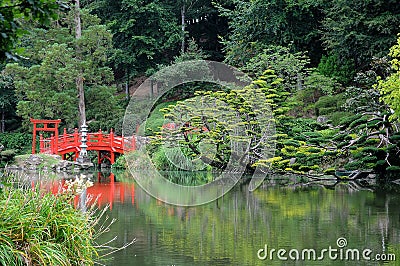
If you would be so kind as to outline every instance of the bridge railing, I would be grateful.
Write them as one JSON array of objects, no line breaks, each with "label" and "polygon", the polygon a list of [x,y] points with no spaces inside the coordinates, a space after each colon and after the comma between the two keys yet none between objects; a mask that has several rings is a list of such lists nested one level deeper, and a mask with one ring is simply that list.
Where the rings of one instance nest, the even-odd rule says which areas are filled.
[{"label": "bridge railing", "polygon": [[[103,148],[109,148],[112,150],[116,150],[123,151],[125,148],[129,150],[136,150],[136,141],[133,137],[115,136],[114,132],[111,129],[110,133],[103,133],[100,129],[98,132],[92,133],[88,133],[87,138],[87,144],[88,148],[93,147],[98,148],[99,151]],[[75,149],[79,150],[81,145],[81,139],[82,137],[76,128],[73,134],[67,134],[66,129],[64,129],[64,134],[58,137],[57,140],[53,135],[49,138],[44,138],[40,134],[40,153],[47,153],[56,154],[62,151],[70,149]]]}]

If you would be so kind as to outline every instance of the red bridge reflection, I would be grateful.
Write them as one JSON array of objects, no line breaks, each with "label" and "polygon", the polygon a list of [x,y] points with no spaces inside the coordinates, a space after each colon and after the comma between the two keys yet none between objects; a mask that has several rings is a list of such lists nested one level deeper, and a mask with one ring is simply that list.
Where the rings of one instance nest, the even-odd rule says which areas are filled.
[{"label": "red bridge reflection", "polygon": [[126,198],[130,199],[131,204],[134,205],[135,188],[133,183],[129,184],[127,183],[115,182],[115,176],[112,172],[104,183],[104,179],[103,176],[99,171],[98,175],[98,179],[96,183],[95,181],[92,187],[87,188],[87,194],[92,196],[92,198],[88,204],[92,204],[97,198],[98,207],[101,207],[109,203],[111,210],[114,202],[118,202],[125,203]]},{"label": "red bridge reflection", "polygon": [[[88,200],[86,203],[89,205],[96,203],[100,209],[108,204],[111,210],[115,202],[124,203],[128,203],[134,205],[135,193],[135,188],[134,183],[130,183],[118,182],[115,180],[115,176],[112,172],[106,179],[100,171],[97,175],[97,181],[90,187],[86,188],[86,195]],[[48,181],[40,183],[40,188],[51,192],[56,195],[62,191],[62,188],[66,188],[65,182],[65,178],[61,180],[56,180],[48,182]],[[74,204],[76,208],[80,200],[80,196],[78,194],[74,199]],[[36,187],[32,180],[32,188]]]}]

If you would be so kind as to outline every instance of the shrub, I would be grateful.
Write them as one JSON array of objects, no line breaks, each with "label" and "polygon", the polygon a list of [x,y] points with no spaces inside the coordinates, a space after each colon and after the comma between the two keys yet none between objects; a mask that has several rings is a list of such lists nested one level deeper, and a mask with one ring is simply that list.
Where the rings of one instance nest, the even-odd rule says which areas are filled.
[{"label": "shrub", "polygon": [[345,112],[339,111],[332,113],[329,117],[331,121],[332,119],[332,123],[335,127],[336,126],[340,124],[344,124],[345,123],[344,120],[347,121],[347,120],[351,121],[349,123],[353,121],[355,119],[351,117],[352,115],[353,114],[349,112]]},{"label": "shrub", "polygon": [[329,168],[325,170],[324,169],[324,174],[328,175],[332,175],[335,174],[335,170],[336,172],[335,168]]},{"label": "shrub", "polygon": [[121,155],[121,157],[120,155],[112,166],[113,169],[127,169],[127,164],[126,160],[125,155]]},{"label": "shrub", "polygon": [[337,109],[336,107],[328,107],[324,108],[320,108],[319,111],[319,115],[330,115],[334,113]]},{"label": "shrub", "polygon": [[390,166],[386,168],[386,171],[391,172],[393,172],[400,173],[400,166]]},{"label": "shrub", "polygon": [[3,146],[4,144],[5,149],[13,150],[18,154],[16,155],[30,152],[31,145],[32,141],[32,136],[31,134],[23,133],[0,133],[0,142]]},{"label": "shrub", "polygon": [[363,166],[361,162],[357,161],[352,161],[354,162],[350,162],[344,165],[344,168],[347,170],[358,170],[363,168]]},{"label": "shrub", "polygon": [[326,56],[322,56],[322,57],[318,66],[318,71],[322,74],[328,77],[333,77],[339,82],[343,84],[345,84],[349,82],[353,79],[354,73],[355,75],[354,67],[351,63],[347,62],[344,63],[339,61],[338,56],[334,55],[330,55]]},{"label": "shrub", "polygon": [[176,104],[176,101],[170,101],[172,102],[167,102],[161,103],[155,107],[146,121],[146,135],[155,135],[155,133],[160,131],[163,124],[165,123],[164,114],[163,110],[171,105],[172,106]]},{"label": "shrub", "polygon": [[0,167],[3,167],[8,163],[12,162],[14,159],[16,154],[14,150],[5,150],[0,152]]},{"label": "shrub", "polygon": [[[178,167],[172,164],[165,153],[165,150],[161,147],[153,154],[152,159],[152,160],[154,164],[158,170],[172,170],[170,171],[180,170]],[[176,148],[174,149],[178,149],[180,148]]]},{"label": "shrub", "polygon": [[321,108],[336,107],[337,105],[337,101],[336,97],[328,95],[329,96],[324,96],[320,97],[318,101],[316,102],[315,107],[319,109]]}]

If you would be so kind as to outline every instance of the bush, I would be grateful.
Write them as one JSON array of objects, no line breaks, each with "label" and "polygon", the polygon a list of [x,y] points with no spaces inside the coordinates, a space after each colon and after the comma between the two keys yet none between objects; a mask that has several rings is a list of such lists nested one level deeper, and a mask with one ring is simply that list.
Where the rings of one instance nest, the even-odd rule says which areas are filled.
[{"label": "bush", "polygon": [[337,105],[337,101],[336,97],[327,95],[329,96],[324,96],[320,97],[318,101],[316,102],[315,107],[319,109],[321,108],[336,107]]},{"label": "bush", "polygon": [[324,108],[320,108],[319,111],[319,115],[330,115],[334,113],[337,109],[336,107],[328,107]]},{"label": "bush", "polygon": [[336,112],[332,113],[329,117],[332,122],[333,125],[336,126],[340,124],[342,124],[343,121],[349,118],[351,122],[352,120],[353,122],[352,118],[350,118],[352,115],[353,114],[349,112],[345,112],[339,111],[341,112]]},{"label": "bush", "polygon": [[153,154],[152,159],[152,160],[155,166],[158,170],[166,170],[166,171],[170,170],[174,171],[175,170],[180,170],[174,165],[173,165],[167,157],[163,148],[161,147]]},{"label": "bush", "polygon": [[165,122],[164,115],[165,113],[161,110],[171,105],[175,105],[177,101],[170,101],[172,102],[167,102],[161,103],[155,107],[146,121],[146,135],[155,135],[155,133],[160,131],[162,126]]},{"label": "bush", "polygon": [[14,159],[16,154],[14,150],[5,150],[0,152],[0,167],[3,167],[8,163],[12,162]]},{"label": "bush", "polygon": [[322,56],[322,57],[319,64],[317,68],[320,73],[328,77],[333,77],[339,82],[343,84],[347,84],[348,83],[352,80],[355,73],[354,69],[355,69],[353,65],[351,63],[347,62],[344,63],[339,61],[338,56],[334,55],[329,55],[327,56]]},{"label": "bush", "polygon": [[30,151],[32,140],[32,136],[31,134],[23,133],[0,133],[0,142],[3,146],[4,144],[5,149],[14,150],[16,154],[30,153]]},{"label": "bush", "polygon": [[121,155],[121,157],[120,155],[112,166],[113,169],[127,169],[127,164],[126,160],[125,155]]}]

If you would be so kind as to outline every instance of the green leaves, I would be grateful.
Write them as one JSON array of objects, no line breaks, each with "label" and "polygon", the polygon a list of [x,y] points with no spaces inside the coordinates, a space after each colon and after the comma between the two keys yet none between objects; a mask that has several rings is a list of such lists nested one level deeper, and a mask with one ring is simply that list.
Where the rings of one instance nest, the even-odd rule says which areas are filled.
[{"label": "green leaves", "polygon": [[180,28],[178,22],[178,18],[175,14],[173,8],[174,2],[127,0],[121,1],[99,0],[89,4],[91,11],[99,15],[114,35],[113,40],[113,44],[117,51],[112,58],[112,62],[117,70],[132,73],[145,73],[148,69],[153,68],[158,64],[166,64],[176,53],[179,41],[181,40]]},{"label": "green leaves", "polygon": [[[261,159],[274,145],[273,134],[261,125],[272,125],[275,121],[271,115],[276,114],[286,113],[285,102],[286,93],[280,84],[280,80],[274,75],[273,71],[265,71],[264,75],[250,85],[243,88],[237,88],[226,91],[197,91],[196,96],[180,102],[165,109],[167,121],[175,126],[162,129],[156,143],[179,143],[187,156],[196,158],[218,169],[224,169],[232,156],[236,163],[241,163],[244,158],[238,158],[237,154],[244,153],[240,149],[247,145],[249,161],[246,166],[250,169],[254,163]],[[208,144],[202,147],[213,147],[211,152],[204,151],[201,147],[204,142]],[[274,94],[267,94],[270,89]],[[267,102],[265,96],[269,96]],[[274,108],[279,104],[280,108]],[[269,133],[273,135],[264,135]]]},{"label": "green leaves", "polygon": [[25,126],[29,125],[29,117],[48,119],[61,118],[66,126],[73,128],[77,122],[77,108],[78,102],[76,84],[77,75],[83,75],[85,88],[89,92],[87,97],[88,121],[97,122],[96,131],[100,126],[115,127],[119,122],[115,118],[122,113],[118,101],[114,98],[115,88],[104,86],[110,84],[113,80],[113,74],[112,69],[106,66],[108,59],[107,55],[112,53],[112,35],[104,25],[99,25],[99,19],[83,10],[82,15],[82,38],[75,39],[73,33],[74,24],[73,11],[59,18],[64,23],[56,22],[48,29],[34,29],[31,35],[24,37],[24,43],[28,45],[25,54],[31,61],[28,67],[16,64],[8,64],[5,71],[14,78],[16,96],[19,100],[17,107],[17,112],[24,120]]},{"label": "green leaves", "polygon": [[385,55],[386,51],[392,44],[398,31],[398,26],[400,22],[399,4],[395,1],[355,0],[340,0],[338,1],[331,1],[324,9],[325,13],[325,17],[323,21],[322,39],[331,56],[336,56],[338,60],[336,64],[338,66],[350,64],[354,66],[357,71],[363,69],[374,56],[381,57]]},{"label": "green leaves", "polygon": [[221,16],[228,17],[231,30],[229,35],[223,42],[227,54],[226,59],[227,62],[236,66],[242,66],[266,47],[270,45],[274,45],[288,47],[292,45],[293,51],[300,51],[305,47],[313,54],[318,52],[318,44],[315,46],[315,39],[319,35],[318,30],[321,18],[320,10],[323,6],[317,1],[269,1],[256,0],[254,1],[247,1],[235,0],[231,6],[218,5]]},{"label": "green leaves", "polygon": [[33,21],[37,22],[40,24],[49,24],[50,21],[57,18],[57,12],[59,9],[62,1],[50,0],[31,0],[27,1],[19,0],[7,0],[0,3],[0,61],[3,61],[7,58],[13,58],[11,51],[18,40],[23,34],[28,33],[25,29],[24,20],[32,22]]},{"label": "green leaves", "polygon": [[376,87],[380,90],[382,96],[382,100],[392,108],[393,112],[391,118],[397,120],[400,116],[400,60],[400,34],[397,40],[397,44],[391,47],[389,55],[392,57],[391,64],[394,71],[391,75],[384,80],[380,79]]}]

